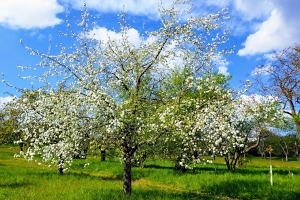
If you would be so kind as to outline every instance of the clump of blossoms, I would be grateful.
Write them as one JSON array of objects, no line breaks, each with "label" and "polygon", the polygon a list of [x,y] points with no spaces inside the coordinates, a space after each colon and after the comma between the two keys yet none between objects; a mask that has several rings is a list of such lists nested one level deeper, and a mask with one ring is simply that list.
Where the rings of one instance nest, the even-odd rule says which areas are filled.
[{"label": "clump of blossoms", "polygon": [[[215,142],[215,146],[213,146],[214,151],[213,154],[216,155],[220,155],[224,157],[228,170],[234,170],[237,164],[237,162],[241,162],[241,156],[252,148],[256,147],[259,143],[262,136],[262,131],[271,127],[276,126],[284,120],[283,110],[281,108],[279,103],[274,99],[266,97],[255,95],[248,96],[244,95],[240,95],[230,104],[228,105],[227,109],[232,109],[229,118],[229,124],[232,129],[226,137],[221,138]],[[249,143],[252,143],[252,146],[248,146]]]},{"label": "clump of blossoms", "polygon": [[87,93],[84,95],[74,90],[67,90],[61,87],[58,91],[51,90],[45,91],[41,90],[35,91],[29,90],[24,93],[21,98],[15,100],[13,106],[21,112],[20,119],[21,131],[24,132],[24,139],[29,147],[28,148],[25,157],[31,161],[36,154],[40,155],[44,161],[53,163],[53,164],[58,166],[59,172],[62,173],[66,168],[66,166],[70,165],[74,157],[81,156],[81,152],[89,147],[90,138],[90,134],[99,128],[99,121],[105,119],[104,112],[101,116],[93,111],[95,108],[99,109],[106,105],[101,105],[100,101],[91,103],[93,99],[88,97],[91,95]]},{"label": "clump of blossoms", "polygon": [[[199,78],[194,79],[190,78],[184,79],[185,73],[191,73],[183,71],[173,77],[177,82],[173,82],[171,88],[167,88],[173,97],[173,101],[170,101],[165,112],[161,114],[160,118],[165,124],[169,133],[165,139],[165,145],[171,149],[165,148],[166,154],[176,155],[175,159],[176,165],[180,170],[193,169],[198,162],[201,162],[201,156],[210,154],[214,157],[219,156],[223,156],[229,170],[234,170],[237,163],[243,154],[249,150],[248,143],[257,141],[257,145],[261,137],[260,131],[283,119],[282,110],[276,100],[267,97],[263,97],[256,99],[251,96],[248,97],[241,92],[236,93],[227,87],[227,82],[228,78],[220,74],[208,73]],[[175,90],[172,94],[172,89]]]},{"label": "clump of blossoms", "polygon": [[[190,70],[174,77],[177,81],[177,87],[175,82],[175,90],[171,95],[175,96],[172,101],[169,101],[167,113],[163,113],[161,117],[163,118],[170,133],[165,141],[166,145],[175,149],[177,156],[176,159],[176,164],[180,170],[184,170],[187,168],[194,168],[197,163],[201,161],[200,157],[208,153],[216,154],[215,146],[219,145],[223,138],[227,138],[234,130],[230,123],[230,118],[232,111],[231,107],[233,99],[232,91],[226,87],[226,82],[228,78],[221,74],[211,73],[206,73],[198,78],[184,78],[184,73],[191,74]],[[223,147],[222,152],[227,150]]]}]

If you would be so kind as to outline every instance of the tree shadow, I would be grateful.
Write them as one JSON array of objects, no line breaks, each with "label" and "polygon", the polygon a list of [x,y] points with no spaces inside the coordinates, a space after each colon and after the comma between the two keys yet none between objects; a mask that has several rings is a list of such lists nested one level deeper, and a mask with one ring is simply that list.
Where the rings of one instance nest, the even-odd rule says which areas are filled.
[{"label": "tree shadow", "polygon": [[[268,174],[270,173],[270,169],[268,168],[256,168],[250,167],[252,168],[237,168],[233,173],[244,175],[253,175]],[[272,167],[273,174],[284,175],[295,175],[300,174],[300,169],[291,168],[293,169],[286,168],[286,169]]]},{"label": "tree shadow", "polygon": [[143,168],[147,168],[158,169],[170,169],[170,170],[174,169],[174,166],[164,166],[152,164],[145,164]]},{"label": "tree shadow", "polygon": [[0,184],[0,188],[7,188],[5,187],[10,188],[15,188],[24,187],[28,187],[29,185],[29,183],[25,181],[21,181],[23,182],[7,182],[9,183],[1,182]]},{"label": "tree shadow", "polygon": [[63,175],[66,176],[76,176],[78,178],[97,178],[102,180],[111,181],[121,181],[123,177],[118,174],[109,175],[105,174],[97,173],[95,174],[91,173],[93,174],[81,172],[70,172],[66,174]]},{"label": "tree shadow", "polygon": [[132,194],[130,195],[124,195],[122,191],[114,189],[106,190],[107,191],[102,191],[101,194],[97,194],[97,191],[93,191],[93,196],[97,196],[98,197],[94,199],[116,199],[137,200],[135,199],[142,200],[150,200],[148,199],[155,200],[167,199],[178,200],[187,199],[208,200],[215,200],[224,199],[224,198],[217,196],[216,196],[209,194],[197,192],[192,192],[194,191],[188,192],[174,191],[168,190],[146,189],[135,187],[133,187]]},{"label": "tree shadow", "polygon": [[269,199],[271,200],[280,199],[299,200],[300,194],[300,190],[292,190],[288,187],[283,187],[279,185],[275,185],[271,186],[270,183],[264,180],[254,180],[250,179],[246,180],[241,180],[236,179],[232,180],[228,180],[221,182],[216,183],[210,186],[205,189],[206,192],[212,195],[216,195],[227,196],[231,198],[246,199]]},{"label": "tree shadow", "polygon": [[[270,172],[270,168],[266,167],[238,167],[233,171],[229,171],[226,167],[225,165],[220,165],[216,167],[207,165],[206,166],[202,166],[196,167],[195,172],[196,174],[202,172],[216,174],[220,174],[231,173],[245,175],[254,175],[269,174]],[[294,168],[288,168],[282,169],[284,168],[278,168],[274,167],[272,168],[273,174],[284,175],[296,175],[300,174],[300,169]]]}]

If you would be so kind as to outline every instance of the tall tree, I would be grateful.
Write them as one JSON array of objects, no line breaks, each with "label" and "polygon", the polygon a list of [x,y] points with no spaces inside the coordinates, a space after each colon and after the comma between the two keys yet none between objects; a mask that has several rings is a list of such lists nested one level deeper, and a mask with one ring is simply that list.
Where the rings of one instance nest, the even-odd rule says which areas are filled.
[{"label": "tall tree", "polygon": [[[39,56],[43,59],[37,66],[47,70],[39,80],[45,83],[38,91],[38,98],[34,101],[29,101],[25,98],[14,105],[23,112],[21,128],[26,133],[25,137],[30,139],[27,155],[30,159],[37,153],[42,155],[43,160],[49,160],[57,164],[60,172],[64,170],[66,164],[71,162],[74,154],[80,147],[80,141],[90,135],[99,132],[111,139],[121,150],[124,169],[123,182],[123,190],[125,194],[131,194],[131,174],[132,160],[136,152],[144,145],[155,145],[157,140],[174,130],[174,134],[184,138],[193,137],[198,132],[215,135],[217,127],[219,136],[225,128],[228,133],[231,129],[224,126],[226,114],[220,115],[224,110],[231,93],[222,94],[222,90],[215,84],[210,84],[214,79],[209,77],[202,80],[203,74],[211,71],[215,58],[232,50],[219,50],[220,45],[228,40],[228,32],[222,27],[226,21],[227,17],[226,9],[219,13],[212,15],[205,15],[201,17],[189,16],[190,10],[186,9],[187,1],[183,0],[175,0],[170,8],[160,8],[161,25],[156,31],[145,31],[145,39],[138,45],[132,44],[129,39],[131,28],[127,22],[125,13],[120,14],[120,39],[109,38],[105,40],[97,39],[93,36],[88,11],[84,9],[79,25],[82,29],[78,34],[71,30],[69,36],[75,39],[71,48],[61,47],[58,54],[52,55],[50,51],[45,54],[28,47],[24,47],[30,54]],[[171,73],[176,67],[188,69],[183,81],[185,87],[200,91],[204,93],[216,93],[223,98],[212,101],[192,98],[192,96],[181,101],[181,91],[172,95],[167,95],[162,91],[169,79]],[[192,140],[182,140],[186,146],[194,145]],[[58,82],[54,85],[51,77],[57,77]],[[212,135],[206,141],[214,141]],[[193,108],[197,108],[193,112],[187,113]],[[64,85],[63,90],[59,86]]]},{"label": "tall tree", "polygon": [[279,100],[284,106],[285,110],[284,112],[292,118],[297,130],[298,138],[300,138],[300,108],[299,110],[300,102],[300,45],[296,44],[295,46],[287,48],[279,52],[274,53],[274,60],[271,64],[263,65],[259,66],[255,71],[257,76],[256,75],[257,88],[266,95],[271,95]]}]

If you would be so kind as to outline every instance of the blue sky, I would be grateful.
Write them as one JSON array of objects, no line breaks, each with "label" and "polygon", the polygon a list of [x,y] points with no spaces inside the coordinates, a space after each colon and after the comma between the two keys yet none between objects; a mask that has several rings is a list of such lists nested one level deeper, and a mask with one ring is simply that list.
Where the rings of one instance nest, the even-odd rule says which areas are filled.
[{"label": "blue sky", "polygon": [[[33,65],[37,63],[38,59],[29,55],[20,43],[20,38],[25,45],[46,52],[50,38],[53,45],[57,44],[61,42],[68,43],[68,41],[58,36],[58,31],[64,31],[66,26],[64,22],[67,15],[70,21],[80,18],[80,12],[85,1],[89,10],[94,15],[99,17],[99,36],[105,37],[109,34],[115,34],[117,38],[117,33],[112,33],[113,28],[117,28],[117,14],[124,10],[135,31],[132,36],[132,40],[138,40],[142,24],[145,23],[149,29],[155,29],[155,25],[159,23],[157,10],[160,0],[65,0],[9,0],[1,2],[0,10],[0,73],[4,74],[6,80],[10,83],[18,87],[30,87],[30,82],[22,81],[17,75],[24,76],[33,72],[31,71],[22,71],[15,66],[18,65]],[[293,45],[300,42],[300,11],[299,13],[300,4],[299,0],[192,0],[195,7],[194,12],[200,15],[205,14],[215,13],[219,11],[224,7],[228,7],[229,11],[230,19],[226,25],[230,27],[231,31],[230,41],[226,45],[230,47],[236,46],[234,54],[221,58],[227,60],[223,64],[219,66],[219,71],[225,74],[229,74],[233,77],[230,83],[232,87],[237,88],[242,85],[241,82],[247,79],[251,79],[252,73],[256,66],[268,60],[273,52]],[[6,92],[8,92],[18,95],[15,90],[7,87],[2,83],[0,83],[0,101],[4,102],[8,100]],[[173,0],[162,0],[163,4],[167,5]]]}]

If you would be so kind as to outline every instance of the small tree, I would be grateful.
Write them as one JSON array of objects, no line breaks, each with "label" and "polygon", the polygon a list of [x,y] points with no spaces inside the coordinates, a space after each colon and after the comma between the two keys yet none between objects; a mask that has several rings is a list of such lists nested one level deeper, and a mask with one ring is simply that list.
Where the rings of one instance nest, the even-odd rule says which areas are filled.
[{"label": "small tree", "polygon": [[290,154],[291,156],[291,152],[295,151],[294,152],[296,156],[298,155],[297,148],[296,150],[294,145],[296,141],[297,143],[297,136],[294,134],[288,134],[284,136],[281,136],[280,140],[278,145],[279,145],[282,150],[282,152],[285,158],[285,161],[288,161],[289,157]]}]

